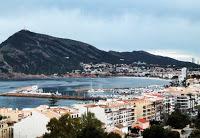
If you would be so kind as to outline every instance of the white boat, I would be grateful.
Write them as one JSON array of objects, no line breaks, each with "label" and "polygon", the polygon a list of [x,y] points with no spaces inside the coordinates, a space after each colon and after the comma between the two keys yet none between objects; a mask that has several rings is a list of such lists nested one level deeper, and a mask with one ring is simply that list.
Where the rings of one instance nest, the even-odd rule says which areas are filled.
[{"label": "white boat", "polygon": [[106,92],[102,89],[97,89],[97,92]]},{"label": "white boat", "polygon": [[86,92],[91,93],[101,93],[106,92],[102,89],[96,89],[96,90],[92,88],[90,89]]},{"label": "white boat", "polygon": [[38,87],[38,85],[35,85],[31,86],[20,88],[11,92],[12,93],[17,93],[28,94],[32,95],[30,94],[35,95],[43,95],[47,96],[54,95],[61,96],[62,94],[57,91],[54,93],[52,93],[48,92],[48,93],[43,91],[43,89]]},{"label": "white boat", "polygon": [[56,90],[55,95],[59,96],[63,95],[57,91]]},{"label": "white boat", "polygon": [[90,93],[94,93],[96,91],[94,89],[90,89],[86,92]]}]

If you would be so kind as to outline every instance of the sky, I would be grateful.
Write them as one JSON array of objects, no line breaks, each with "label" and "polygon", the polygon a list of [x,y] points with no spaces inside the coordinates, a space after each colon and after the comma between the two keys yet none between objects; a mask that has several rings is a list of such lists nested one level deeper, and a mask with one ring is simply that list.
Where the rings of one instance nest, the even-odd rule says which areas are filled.
[{"label": "sky", "polygon": [[34,32],[42,33],[59,37],[73,39],[85,42],[103,50],[127,51],[142,50],[158,55],[167,56],[181,60],[187,61],[191,61],[194,57],[196,61],[200,60],[200,1],[198,0],[106,0],[29,0],[7,0],[0,3],[0,42],[4,41],[11,35],[24,28]]}]

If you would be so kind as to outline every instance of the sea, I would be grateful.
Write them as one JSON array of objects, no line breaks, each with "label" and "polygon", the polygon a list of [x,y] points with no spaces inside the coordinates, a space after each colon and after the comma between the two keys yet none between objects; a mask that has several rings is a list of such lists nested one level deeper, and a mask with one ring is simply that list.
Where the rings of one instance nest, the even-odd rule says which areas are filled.
[{"label": "sea", "polygon": [[[33,85],[37,85],[41,88],[46,92],[53,92],[51,93],[58,91],[58,92],[63,94],[64,95],[81,95],[75,90],[88,89],[92,88],[97,89],[103,89],[124,88],[130,88],[147,87],[153,85],[157,85],[161,86],[168,85],[170,81],[170,80],[159,79],[155,78],[135,77],[110,77],[106,78],[69,78],[59,79],[37,80],[26,80],[10,81],[12,80],[6,81],[0,81],[0,93],[10,92],[11,91],[21,87],[29,86]],[[12,108],[16,108],[20,109],[25,108],[32,108],[36,107],[40,105],[48,105],[49,103],[49,99],[39,98],[33,98],[13,97],[0,97],[0,107]],[[85,102],[89,102],[87,101],[73,100],[58,100],[56,104],[59,106],[71,106],[74,104]]]}]

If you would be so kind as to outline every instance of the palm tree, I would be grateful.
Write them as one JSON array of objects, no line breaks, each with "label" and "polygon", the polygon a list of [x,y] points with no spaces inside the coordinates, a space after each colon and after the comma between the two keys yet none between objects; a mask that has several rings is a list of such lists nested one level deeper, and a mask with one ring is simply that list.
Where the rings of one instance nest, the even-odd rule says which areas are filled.
[{"label": "palm tree", "polygon": [[57,106],[57,104],[55,104],[59,101],[58,100],[55,96],[56,95],[52,94],[49,100],[49,107]]}]

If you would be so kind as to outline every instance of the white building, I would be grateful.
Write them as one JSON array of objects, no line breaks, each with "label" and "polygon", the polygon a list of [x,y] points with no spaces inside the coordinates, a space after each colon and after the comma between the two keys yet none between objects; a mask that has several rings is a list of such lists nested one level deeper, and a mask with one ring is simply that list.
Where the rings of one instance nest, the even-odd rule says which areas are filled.
[{"label": "white building", "polygon": [[[120,125],[121,125],[127,128],[128,131],[128,126],[131,126],[132,124],[135,120],[134,110],[134,106],[129,103],[127,103],[123,101],[102,101],[104,102],[99,102],[95,104],[79,105],[75,105],[75,108],[79,109],[80,113],[83,114],[87,112],[88,111],[94,113],[97,118],[98,119],[105,124],[106,128],[114,127]],[[123,130],[124,132],[126,131],[124,130]]]},{"label": "white building", "polygon": [[33,138],[40,137],[46,133],[44,132],[48,132],[46,128],[46,126],[52,117],[53,118],[59,118],[63,115],[68,114],[73,118],[75,118],[79,117],[79,114],[77,110],[72,108],[66,107],[52,107],[50,108],[46,105],[42,105],[38,107],[31,109],[27,109],[27,110],[32,112],[33,113],[29,116],[23,119],[19,122],[15,124],[14,124],[13,128],[14,134],[14,138]]},{"label": "white building", "polygon": [[191,94],[180,94],[182,95],[178,95],[176,98],[176,103],[179,109],[180,108],[182,110],[191,110],[193,108],[194,110],[195,105],[198,105],[199,101],[197,98],[198,98],[197,95]]},{"label": "white building", "polygon": [[180,82],[184,81],[187,77],[187,67],[186,69],[185,67],[181,69],[181,75],[179,77],[179,82]]},{"label": "white building", "polygon": [[174,110],[175,109],[176,97],[172,95],[168,94],[165,94],[164,99],[164,104],[163,102],[164,106],[163,104],[164,109],[163,107],[165,113],[167,113],[171,114]]},{"label": "white building", "polygon": [[[196,85],[191,85],[188,87],[187,88],[183,87],[173,87],[165,89],[164,93],[165,97],[165,104],[170,103],[170,105],[174,105],[171,108],[174,108],[176,105],[179,109],[187,111],[194,109],[195,106],[200,105],[200,85],[198,84],[194,84]],[[170,98],[171,95],[171,100]],[[171,110],[173,109],[169,109]]]},{"label": "white building", "polygon": [[51,119],[47,117],[41,113],[37,112],[38,111],[33,111],[32,114],[33,115],[26,118],[15,124],[14,124],[13,128],[14,134],[14,138],[35,138],[41,136],[47,132],[46,126],[47,124],[50,120]]}]

